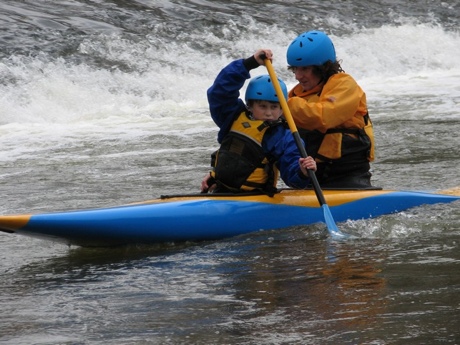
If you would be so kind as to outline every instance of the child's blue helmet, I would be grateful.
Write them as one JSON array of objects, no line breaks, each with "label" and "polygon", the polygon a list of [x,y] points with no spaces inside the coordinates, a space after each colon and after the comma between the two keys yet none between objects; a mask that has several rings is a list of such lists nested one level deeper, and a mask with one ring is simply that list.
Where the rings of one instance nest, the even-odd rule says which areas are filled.
[{"label": "child's blue helmet", "polygon": [[[255,77],[251,79],[246,90],[245,97],[246,102],[249,100],[259,100],[275,102],[280,102],[277,96],[276,91],[269,75],[261,75]],[[279,83],[286,100],[287,98],[287,88],[284,82],[278,78]]]},{"label": "child's blue helmet", "polygon": [[316,65],[321,65],[328,61],[336,62],[336,54],[334,46],[328,35],[320,31],[309,31],[301,34],[290,43],[287,52],[287,61],[290,66],[297,67],[302,67]]}]

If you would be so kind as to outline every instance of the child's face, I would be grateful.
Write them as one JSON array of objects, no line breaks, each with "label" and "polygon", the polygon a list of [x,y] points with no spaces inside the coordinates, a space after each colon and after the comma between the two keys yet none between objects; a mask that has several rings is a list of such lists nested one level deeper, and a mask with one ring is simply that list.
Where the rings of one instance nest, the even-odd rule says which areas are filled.
[{"label": "child's face", "polygon": [[252,112],[253,117],[257,120],[268,121],[276,121],[282,115],[282,111],[280,103],[276,103],[267,101],[262,101],[258,100],[253,102],[252,106],[248,109]]}]

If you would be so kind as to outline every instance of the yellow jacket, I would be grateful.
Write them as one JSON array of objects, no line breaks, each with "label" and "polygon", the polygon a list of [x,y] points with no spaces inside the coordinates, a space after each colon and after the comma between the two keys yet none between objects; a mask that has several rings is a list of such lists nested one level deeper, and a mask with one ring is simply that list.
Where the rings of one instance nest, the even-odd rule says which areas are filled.
[{"label": "yellow jacket", "polygon": [[318,153],[330,159],[339,159],[342,155],[342,137],[343,133],[325,133],[329,130],[344,129],[364,129],[371,141],[371,150],[368,157],[369,161],[373,161],[374,157],[374,137],[372,123],[368,117],[366,98],[365,93],[352,77],[345,73],[339,73],[331,76],[326,83],[306,92],[303,91],[300,84],[296,85],[289,93],[288,105],[295,122],[299,128],[310,130],[316,130],[326,135],[325,136]]}]

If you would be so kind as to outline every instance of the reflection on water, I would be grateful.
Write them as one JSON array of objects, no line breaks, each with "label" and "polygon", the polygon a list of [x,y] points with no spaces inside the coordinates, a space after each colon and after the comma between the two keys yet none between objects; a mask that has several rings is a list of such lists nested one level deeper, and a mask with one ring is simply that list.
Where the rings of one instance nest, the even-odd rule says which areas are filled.
[{"label": "reflection on water", "polygon": [[[253,302],[252,312],[240,315],[253,331],[258,330],[255,340],[262,335],[270,319],[273,324],[269,327],[279,334],[310,334],[326,338],[335,336],[328,330],[333,329],[339,334],[352,330],[357,331],[373,325],[376,321],[375,316],[384,312],[385,279],[379,275],[381,271],[380,263],[384,258],[384,252],[376,251],[365,251],[356,256],[352,254],[356,243],[350,245],[320,240],[281,242],[275,241],[267,245],[257,247],[251,254],[246,272],[241,272],[234,284],[238,298]],[[331,261],[331,250],[334,251],[334,257]]]}]

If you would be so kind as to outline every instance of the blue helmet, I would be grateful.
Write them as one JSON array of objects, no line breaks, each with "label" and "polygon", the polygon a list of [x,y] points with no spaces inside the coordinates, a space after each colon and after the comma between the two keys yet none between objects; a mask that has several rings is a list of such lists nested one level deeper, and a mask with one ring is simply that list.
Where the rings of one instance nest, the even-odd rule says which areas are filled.
[{"label": "blue helmet", "polygon": [[[246,102],[249,100],[259,100],[275,102],[280,102],[276,94],[276,91],[272,83],[269,75],[261,75],[255,77],[251,79],[246,90],[245,97]],[[287,99],[287,88],[285,84],[282,80],[278,79],[281,88],[284,95],[285,99]]]},{"label": "blue helmet", "polygon": [[301,34],[290,43],[287,52],[287,61],[290,66],[297,67],[302,67],[316,65],[321,65],[330,60],[332,62],[336,62],[336,54],[334,46],[328,35],[320,31],[309,31]]}]

